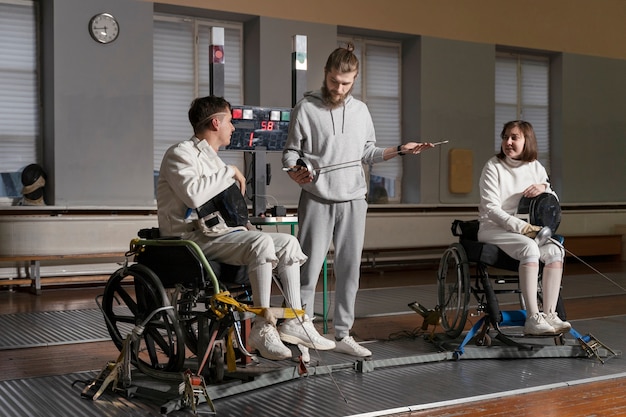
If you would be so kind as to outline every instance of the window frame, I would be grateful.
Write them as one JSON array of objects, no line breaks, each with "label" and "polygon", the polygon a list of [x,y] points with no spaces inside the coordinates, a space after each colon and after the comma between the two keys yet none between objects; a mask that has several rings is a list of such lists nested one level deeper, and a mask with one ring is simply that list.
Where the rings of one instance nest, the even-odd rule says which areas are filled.
[{"label": "window frame", "polygon": [[[221,27],[226,31],[233,30],[238,31],[237,49],[240,55],[236,58],[238,73],[237,79],[229,84],[226,79],[225,90],[238,89],[238,98],[226,97],[233,105],[242,104],[244,95],[243,71],[244,67],[243,34],[244,27],[242,22],[231,22],[201,17],[161,13],[154,13],[155,26],[157,22],[186,23],[191,24],[191,28],[192,74],[192,80],[186,80],[184,85],[191,86],[192,93],[186,102],[187,107],[195,97],[208,94],[208,82],[201,82],[201,77],[203,68],[200,60],[201,52],[200,30],[204,28]],[[191,131],[186,120],[181,124],[180,132],[169,137],[164,140],[158,138],[158,113],[155,107],[160,104],[157,91],[159,80],[155,74],[154,81],[154,104],[155,108],[154,127],[154,145],[153,154],[154,160],[153,164],[155,183],[158,176],[158,171],[163,154],[168,147],[185,139],[189,136]],[[243,158],[240,152],[234,152],[224,151],[221,156],[228,163],[243,165]],[[177,107],[175,116],[186,117],[186,108]],[[226,52],[226,66],[229,62],[229,58],[233,56]],[[156,73],[157,57],[155,52],[154,72]],[[225,33],[225,44],[229,42],[228,34]],[[208,66],[208,54],[206,64]],[[181,128],[183,123],[185,128]]]},{"label": "window frame", "polygon": [[[549,54],[522,52],[511,50],[496,50],[495,89],[495,130],[494,147],[496,153],[500,151],[501,143],[500,135],[503,124],[510,120],[526,120],[533,125],[537,139],[538,151],[538,159],[549,172],[551,155],[550,150],[551,145],[550,130],[551,117],[550,106],[550,81],[551,62]],[[504,119],[498,117],[499,110],[502,111],[503,106],[511,106],[511,104],[498,101],[499,94],[498,89],[498,64],[505,60],[516,60],[516,79],[515,116]],[[532,63],[538,63],[545,66],[543,77],[545,84],[543,103],[539,104],[524,102],[524,92],[528,93],[529,88],[524,91],[524,74]],[[542,120],[533,119],[533,116],[529,117],[530,110],[541,111]]]},{"label": "window frame", "polygon": [[[40,89],[41,79],[39,7],[38,2],[31,0],[0,0],[0,6],[9,5],[29,8],[31,12],[32,26],[23,31],[28,34],[29,39],[23,39],[23,42],[8,42],[17,45],[32,42],[32,50],[27,51],[31,58],[26,59],[33,65],[28,67],[17,67],[14,60],[2,60],[9,65],[3,67],[0,63],[0,78],[9,79],[1,74],[23,74],[22,80],[32,79],[15,94],[14,98],[19,97],[19,103],[14,103],[16,109],[25,109],[23,97],[29,97],[32,101],[30,111],[26,110],[26,115],[19,118],[23,126],[16,125],[12,126],[6,125],[7,130],[0,132],[0,148],[4,148],[3,154],[7,155],[6,150],[10,149],[8,160],[19,161],[20,166],[15,165],[0,173],[0,205],[14,205],[21,196],[21,170],[31,163],[42,164],[43,157],[41,100],[41,94]],[[10,96],[5,103],[12,108]],[[23,134],[27,129],[33,129],[29,134]],[[12,83],[13,87],[19,86],[20,83]],[[16,120],[10,117],[4,120]],[[3,162],[1,166],[6,169]]]},{"label": "window frame", "polygon": [[[338,34],[337,39],[338,46],[345,46],[346,42],[351,42],[355,44],[355,51],[359,59],[360,69],[352,94],[356,98],[364,102],[370,111],[376,131],[377,146],[385,148],[399,146],[402,141],[401,121],[402,109],[402,42],[398,40],[384,40],[363,36],[357,36],[345,34]],[[383,163],[366,167],[366,173],[368,180],[368,199],[370,204],[396,204],[401,202],[402,192],[401,186],[403,172],[401,158],[394,158]],[[397,53],[395,65],[397,65],[395,95],[378,95],[370,91],[377,87],[370,84],[372,72],[368,68],[373,59],[368,59],[368,48],[378,48],[386,46],[390,50],[395,49]],[[382,121],[389,120],[388,115],[380,114],[372,105],[377,101],[392,100],[395,104],[394,113],[397,121],[391,129],[394,133],[387,133]],[[382,182],[381,186],[385,188],[387,195],[380,200],[371,200],[369,190],[372,186],[374,178]],[[386,80],[379,79],[378,83]],[[391,108],[385,108],[388,112]]]}]

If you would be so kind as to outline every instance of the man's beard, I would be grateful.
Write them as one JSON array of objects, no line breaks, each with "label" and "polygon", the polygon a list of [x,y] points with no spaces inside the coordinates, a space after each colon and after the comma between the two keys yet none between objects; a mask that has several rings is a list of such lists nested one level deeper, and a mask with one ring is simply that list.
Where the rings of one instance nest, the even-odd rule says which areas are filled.
[{"label": "man's beard", "polygon": [[345,94],[336,96],[331,94],[325,82],[324,83],[321,89],[323,101],[325,105],[331,109],[337,108],[343,105],[347,96],[352,92],[352,88]]}]

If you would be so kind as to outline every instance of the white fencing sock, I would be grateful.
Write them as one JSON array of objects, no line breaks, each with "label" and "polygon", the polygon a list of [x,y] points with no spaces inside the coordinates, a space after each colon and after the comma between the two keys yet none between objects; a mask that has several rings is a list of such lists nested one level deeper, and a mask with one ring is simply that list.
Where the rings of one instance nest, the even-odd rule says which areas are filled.
[{"label": "white fencing sock", "polygon": [[556,308],[560,291],[562,278],[562,268],[552,268],[544,267],[542,276],[543,298],[543,309],[545,313],[551,313],[556,311]]},{"label": "white fencing sock", "polygon": [[520,264],[519,269],[519,284],[526,304],[527,316],[529,317],[537,313],[539,313],[537,297],[538,285],[538,273],[539,269],[537,264]]},{"label": "white fencing sock", "polygon": [[254,270],[249,270],[249,277],[252,290],[252,294],[253,302],[255,307],[270,307],[270,303],[272,279],[272,273],[273,269],[271,263],[267,262],[257,266]]},{"label": "white fencing sock", "polygon": [[284,294],[289,306],[295,309],[302,309],[300,290],[300,263],[294,263],[290,265],[278,265],[277,271]]}]

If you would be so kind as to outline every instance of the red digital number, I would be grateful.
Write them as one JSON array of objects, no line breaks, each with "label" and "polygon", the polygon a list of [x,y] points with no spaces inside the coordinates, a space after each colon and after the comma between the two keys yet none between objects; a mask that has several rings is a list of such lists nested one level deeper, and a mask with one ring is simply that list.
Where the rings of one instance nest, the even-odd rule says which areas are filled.
[{"label": "red digital number", "polygon": [[274,122],[272,121],[261,121],[261,129],[264,130],[273,130],[274,126]]},{"label": "red digital number", "polygon": [[252,147],[253,145],[254,136],[254,132],[250,132],[249,143],[248,147]]}]

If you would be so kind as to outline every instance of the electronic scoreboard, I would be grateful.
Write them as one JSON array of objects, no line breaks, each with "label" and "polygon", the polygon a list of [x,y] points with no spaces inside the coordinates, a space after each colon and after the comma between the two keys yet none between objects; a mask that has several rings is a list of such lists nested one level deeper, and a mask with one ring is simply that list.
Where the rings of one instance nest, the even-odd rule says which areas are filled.
[{"label": "electronic scoreboard", "polygon": [[232,135],[230,145],[225,148],[229,150],[247,150],[252,151],[259,147],[263,147],[268,151],[283,151],[287,137],[290,119],[291,109],[248,106],[232,106],[232,120],[235,130]]}]

